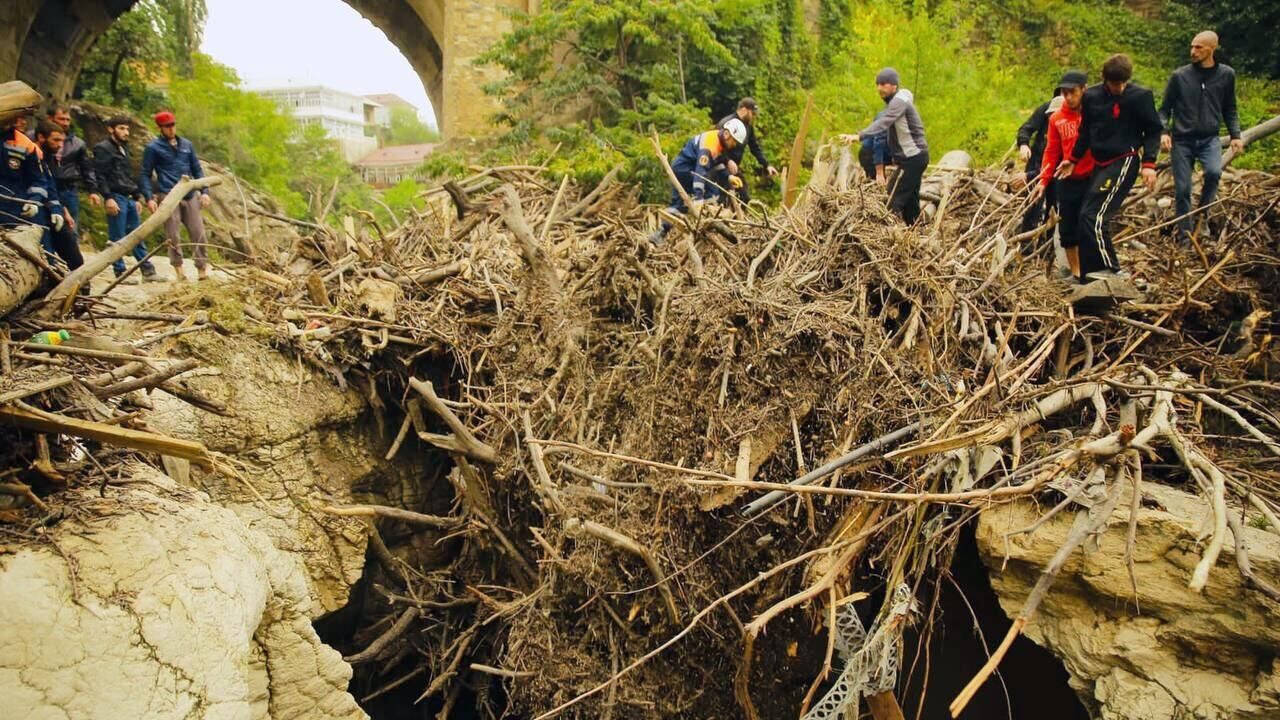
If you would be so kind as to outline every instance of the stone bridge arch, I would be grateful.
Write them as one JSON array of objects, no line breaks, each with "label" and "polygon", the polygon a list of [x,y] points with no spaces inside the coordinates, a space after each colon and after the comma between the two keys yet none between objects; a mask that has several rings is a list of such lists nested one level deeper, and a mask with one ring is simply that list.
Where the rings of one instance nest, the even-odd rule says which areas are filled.
[{"label": "stone bridge arch", "polygon": [[[420,76],[435,111],[437,124],[445,138],[483,135],[490,127],[495,104],[481,89],[494,78],[495,69],[476,67],[472,61],[510,28],[509,10],[530,11],[539,0],[342,0],[372,22],[395,44]],[[0,0],[0,80],[21,79],[49,97],[63,99],[69,96],[88,50],[113,21],[135,4],[136,0]],[[377,92],[376,77],[364,91]]]}]

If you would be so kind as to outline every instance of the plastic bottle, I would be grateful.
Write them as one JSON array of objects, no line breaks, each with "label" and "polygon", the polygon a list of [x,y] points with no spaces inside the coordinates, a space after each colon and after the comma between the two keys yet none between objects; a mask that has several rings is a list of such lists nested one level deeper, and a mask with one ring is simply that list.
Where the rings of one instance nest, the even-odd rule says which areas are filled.
[{"label": "plastic bottle", "polygon": [[66,329],[61,330],[40,332],[31,338],[30,342],[37,344],[50,345],[60,345],[70,339],[71,335]]}]

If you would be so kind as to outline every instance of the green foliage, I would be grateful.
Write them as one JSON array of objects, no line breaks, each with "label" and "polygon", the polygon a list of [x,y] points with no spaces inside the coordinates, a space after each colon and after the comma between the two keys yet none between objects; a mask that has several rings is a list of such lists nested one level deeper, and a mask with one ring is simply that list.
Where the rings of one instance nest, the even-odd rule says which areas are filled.
[{"label": "green foliage", "polygon": [[548,160],[551,168],[590,183],[621,163],[625,179],[641,182],[651,200],[667,197],[667,181],[654,160],[648,136],[651,127],[662,136],[665,151],[674,155],[691,135],[710,126],[710,120],[730,113],[744,95],[776,97],[793,92],[797,84],[809,81],[816,45],[802,27],[798,1],[785,0],[552,0],[535,16],[518,18],[516,28],[481,60],[503,68],[504,78],[486,89],[504,100],[504,112],[499,118],[510,130],[493,155],[511,154]]},{"label": "green foliage", "polygon": [[[765,108],[756,125],[768,155],[782,165],[809,91],[816,101],[809,142],[863,128],[883,106],[874,88],[874,73],[883,66],[897,67],[918,105],[936,158],[950,148],[967,148],[980,163],[997,162],[1011,148],[1018,125],[1047,98],[1064,68],[1085,68],[1096,81],[1103,59],[1120,50],[1136,61],[1135,81],[1162,94],[1169,72],[1186,61],[1188,39],[1214,17],[1266,19],[1274,10],[1243,0],[1214,4],[1212,14],[1197,0],[1164,3],[1142,15],[1117,3],[1099,0],[822,0],[817,7],[815,34],[805,27],[799,3],[788,0],[685,0],[665,4],[656,0],[551,0],[535,18],[517,18],[516,28],[483,59],[507,71],[506,79],[488,88],[503,100],[508,134],[488,159],[531,158],[588,182],[621,162],[627,178],[643,182],[647,200],[665,200],[668,186],[646,140],[649,127],[657,129],[670,156],[693,134],[730,111],[739,96],[754,95]],[[1279,112],[1280,84],[1243,75],[1239,87],[1242,121],[1248,126]],[[1280,140],[1259,144],[1237,162],[1244,167],[1276,167]],[[1275,44],[1257,48],[1247,32],[1234,38],[1253,64],[1275,57]]]},{"label": "green foliage", "polygon": [[390,110],[390,127],[383,131],[382,136],[384,145],[407,145],[437,142],[439,138],[439,133],[421,120],[414,109],[401,106],[393,106]]},{"label": "green foliage", "polygon": [[[425,210],[426,204],[422,194],[425,189],[420,183],[412,179],[405,179],[396,185],[381,192],[381,200],[396,217],[402,220],[408,215],[415,211]],[[379,207],[375,214],[381,220],[386,219],[387,210]]]},{"label": "green foliage", "polygon": [[141,112],[158,101],[161,95],[154,87],[170,71],[187,76],[192,70],[191,60],[199,46],[207,13],[205,0],[140,0],[132,9],[117,19],[97,41],[86,56],[75,94],[88,100]]},{"label": "green foliage", "polygon": [[[202,156],[225,165],[235,173],[273,194],[292,216],[317,218],[327,205],[331,212],[341,213],[349,209],[366,207],[371,193],[342,157],[333,141],[326,137],[321,126],[300,124],[273,102],[261,96],[243,89],[234,71],[198,53],[193,60],[193,72],[189,78],[175,80],[170,87],[169,102],[179,117],[180,131],[193,140]],[[330,205],[329,196],[336,198]]]}]

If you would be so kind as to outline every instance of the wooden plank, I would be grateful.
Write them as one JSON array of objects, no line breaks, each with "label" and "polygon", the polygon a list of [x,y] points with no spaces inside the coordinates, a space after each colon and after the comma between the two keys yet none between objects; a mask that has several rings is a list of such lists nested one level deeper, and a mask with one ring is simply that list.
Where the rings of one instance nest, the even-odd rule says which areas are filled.
[{"label": "wooden plank", "polygon": [[0,394],[0,406],[23,398],[67,385],[73,381],[74,377],[70,375],[61,375],[47,380]]},{"label": "wooden plank", "polygon": [[26,342],[13,344],[19,348],[34,353],[43,353],[59,355],[67,355],[97,359],[124,362],[146,362],[154,365],[164,359],[151,357],[140,351],[133,353],[116,352],[68,345],[46,345],[37,343]]},{"label": "wooden plank", "polygon": [[62,434],[94,440],[108,444],[185,459],[207,470],[213,469],[213,458],[202,443],[174,438],[154,433],[136,430],[54,414],[26,406],[0,406],[0,422],[35,431]]}]

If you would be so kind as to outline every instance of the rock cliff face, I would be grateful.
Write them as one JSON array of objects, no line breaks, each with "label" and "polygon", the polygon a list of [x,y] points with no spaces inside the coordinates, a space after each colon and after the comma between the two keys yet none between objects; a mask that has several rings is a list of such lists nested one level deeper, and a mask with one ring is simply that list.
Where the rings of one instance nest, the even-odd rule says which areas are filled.
[{"label": "rock cliff face", "polygon": [[7,630],[0,634],[0,682],[5,717],[56,720],[76,718],[130,718],[206,720],[362,719],[366,717],[346,690],[352,671],[336,652],[321,643],[311,625],[313,606],[301,565],[231,511],[214,505],[205,494],[178,487],[171,479],[141,465],[130,472],[128,484],[99,497],[96,488],[70,492],[71,517],[55,525],[41,542],[0,558],[0,606],[5,608]]},{"label": "rock cliff face", "polygon": [[379,425],[364,398],[353,390],[344,391],[310,367],[242,338],[210,336],[192,340],[187,349],[218,369],[216,374],[189,379],[190,386],[234,410],[233,418],[205,413],[160,392],[154,395],[155,410],[148,417],[149,425],[166,434],[202,441],[209,449],[228,455],[253,489],[224,475],[206,475],[191,469],[190,484],[208,492],[216,502],[230,509],[303,565],[317,616],[345,606],[350,589],[364,570],[367,529],[363,521],[324,514],[320,506],[366,501],[400,504],[414,501],[426,471],[411,448],[404,449],[393,465],[381,457],[391,440]]},{"label": "rock cliff face", "polygon": [[[1059,656],[1070,673],[1074,688],[1094,716],[1103,720],[1262,720],[1280,717],[1280,606],[1246,585],[1237,569],[1231,539],[1202,595],[1188,590],[1187,583],[1200,555],[1198,542],[1207,509],[1201,500],[1176,489],[1148,483],[1145,488],[1136,541],[1137,609],[1125,557],[1127,511],[1123,502],[1099,546],[1073,556],[1027,629],[1027,636]],[[1046,564],[1069,533],[1074,519],[1070,512],[1059,515],[1031,534],[1005,538],[1007,533],[1030,526],[1045,509],[1018,502],[982,514],[976,539],[1005,612],[1012,615],[1018,611]],[[1265,578],[1280,578],[1280,536],[1247,526],[1245,540],[1254,572]]]}]

